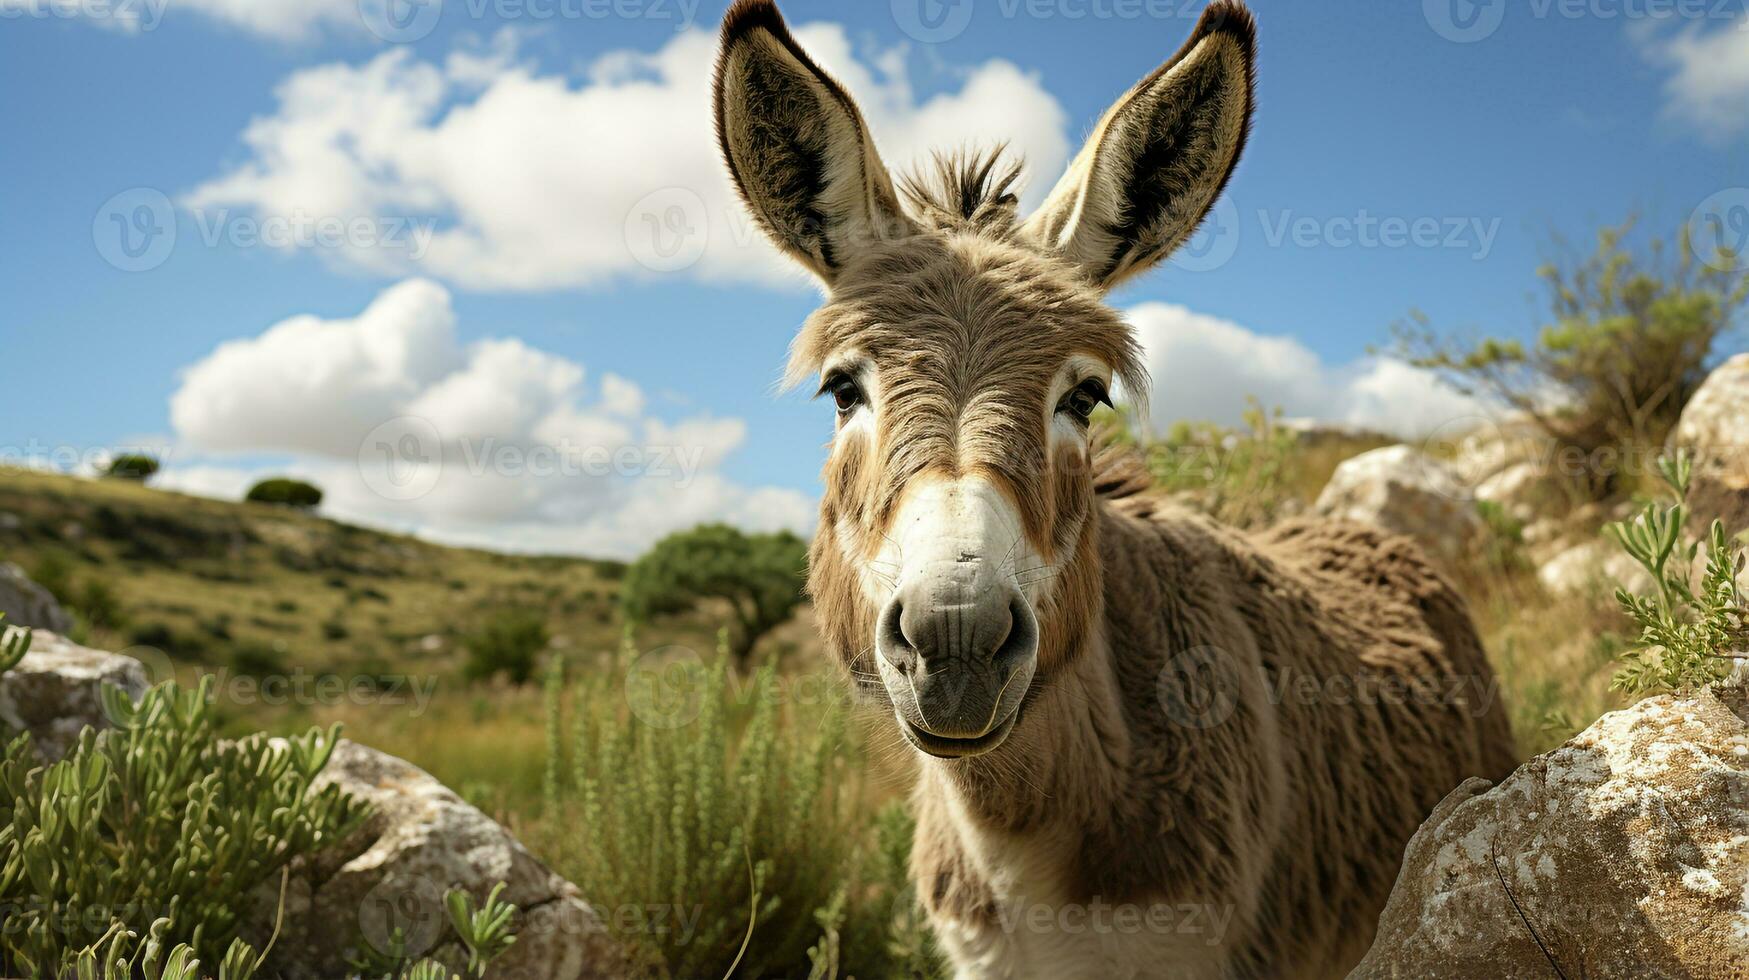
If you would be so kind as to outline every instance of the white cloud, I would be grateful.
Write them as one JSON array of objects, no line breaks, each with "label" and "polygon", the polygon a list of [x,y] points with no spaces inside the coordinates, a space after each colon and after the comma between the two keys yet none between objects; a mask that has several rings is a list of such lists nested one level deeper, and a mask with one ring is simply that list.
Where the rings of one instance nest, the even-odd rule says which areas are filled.
[{"label": "white cloud", "polygon": [[1292,337],[1260,335],[1232,322],[1167,303],[1144,303],[1125,311],[1144,347],[1153,383],[1149,400],[1150,420],[1159,432],[1177,420],[1208,420],[1226,424],[1239,423],[1252,395],[1270,410],[1279,407],[1285,415],[1345,423],[1405,437],[1429,432],[1448,422],[1490,414],[1487,406],[1452,389],[1427,372],[1391,358],[1368,358],[1345,365],[1331,365]]},{"label": "white cloud", "polygon": [[744,442],[747,428],[741,420],[700,415],[671,422],[645,415],[642,391],[628,379],[606,374],[592,387],[584,366],[507,338],[460,345],[448,291],[429,280],[414,279],[388,288],[355,318],[331,320],[298,315],[254,337],[226,342],[185,371],[170,404],[178,449],[158,481],[166,488],[236,499],[255,478],[284,473],[313,481],[326,492],[323,509],[332,516],[412,531],[435,539],[497,548],[629,557],[663,534],[709,520],[727,520],[751,528],[809,530],[814,510],[807,496],[790,489],[739,486],[717,471],[724,459]]},{"label": "white cloud", "polygon": [[1749,12],[1726,26],[1705,30],[1694,26],[1665,34],[1647,28],[1638,35],[1643,50],[1653,62],[1669,67],[1673,73],[1664,84],[1665,112],[1717,140],[1725,140],[1749,127]]},{"label": "white cloud", "polygon": [[[521,65],[502,43],[491,57],[453,55],[440,66],[397,48],[360,65],[332,64],[295,72],[279,86],[277,111],[253,121],[241,136],[250,153],[246,162],[196,188],[181,202],[192,209],[247,208],[261,216],[438,220],[442,225],[424,249],[343,247],[325,254],[378,273],[417,273],[480,289],[544,289],[683,270],[702,279],[790,283],[803,281],[766,243],[742,212],[718,161],[710,114],[710,75],[716,40],[691,29],[653,53],[619,52],[597,59],[580,84]],[[901,169],[934,149],[1007,140],[1029,163],[1028,201],[1037,201],[1064,168],[1069,150],[1066,113],[1036,77],[998,59],[964,70],[958,90],[920,99],[908,81],[906,51],[900,47],[858,58],[843,26],[821,23],[798,28],[799,40],[858,97],[888,164]]]},{"label": "white cloud", "polygon": [[364,27],[357,0],[0,0],[0,16],[67,19],[78,18],[106,27],[132,32],[153,31],[166,19],[195,14],[250,33],[281,40],[302,40],[313,36],[321,26],[362,33]]}]

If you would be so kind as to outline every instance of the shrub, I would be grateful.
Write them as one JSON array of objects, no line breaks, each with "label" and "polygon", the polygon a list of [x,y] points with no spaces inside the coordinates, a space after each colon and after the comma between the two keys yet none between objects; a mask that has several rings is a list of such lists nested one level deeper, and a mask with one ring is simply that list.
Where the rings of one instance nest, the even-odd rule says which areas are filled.
[{"label": "shrub", "polygon": [[231,653],[231,667],[240,674],[256,678],[280,677],[289,673],[284,651],[276,646],[257,642],[245,642],[234,647]]},{"label": "shrub", "polygon": [[161,463],[155,458],[146,454],[128,453],[115,456],[108,465],[105,473],[109,477],[143,482],[147,481],[159,471]]},{"label": "shrub", "polygon": [[323,491],[310,483],[287,478],[273,478],[258,482],[250,488],[245,497],[245,501],[283,506],[301,510],[313,510],[319,506],[323,498]]},{"label": "shrub", "polygon": [[738,663],[746,665],[756,641],[787,620],[801,603],[808,549],[802,539],[788,532],[750,535],[718,523],[666,536],[625,572],[621,595],[627,617],[635,622],[691,609],[702,598],[716,598],[728,601],[738,622],[729,645]]},{"label": "shrub", "polygon": [[0,757],[0,898],[12,912],[0,942],[0,974],[61,975],[82,951],[110,944],[121,930],[141,929],[151,920],[161,945],[188,943],[196,956],[217,961],[226,957],[248,895],[288,862],[354,830],[366,815],[361,805],[332,786],[312,794],[310,786],[331,755],[339,730],[313,730],[276,748],[262,734],[223,743],[213,731],[210,677],[188,693],[171,681],[152,689],[135,705],[115,687],[102,689],[105,711],[120,727],[100,732],[87,728],[65,760],[45,766],[38,763],[29,735],[18,735]]},{"label": "shrub", "polygon": [[513,610],[494,614],[477,630],[463,638],[468,655],[463,674],[470,680],[484,680],[503,674],[513,684],[524,684],[533,675],[538,655],[548,646],[549,638],[543,615],[533,611]]},{"label": "shrub", "polygon": [[[1676,235],[1674,265],[1663,241],[1653,240],[1646,255],[1637,255],[1623,244],[1634,222],[1602,230],[1593,256],[1545,266],[1537,272],[1547,292],[1550,318],[1533,342],[1489,337],[1470,343],[1437,336],[1420,313],[1394,328],[1396,351],[1418,366],[1436,370],[1462,390],[1497,398],[1529,416],[1551,439],[1589,455],[1610,448],[1633,452],[1661,446],[1693,392],[1705,379],[1710,356],[1719,338],[1732,330],[1749,294],[1749,276],[1731,270],[1736,263],[1709,262],[1713,256],[1695,256],[1687,228]],[[1613,474],[1597,474],[1591,489],[1600,494],[1614,489]]]},{"label": "shrub", "polygon": [[78,593],[73,605],[74,610],[92,627],[115,630],[126,626],[127,617],[121,599],[112,587],[105,581],[95,578],[87,578]]},{"label": "shrub", "polygon": [[[674,976],[936,976],[942,971],[917,911],[906,873],[911,824],[896,804],[871,821],[856,756],[860,746],[847,738],[844,705],[835,699],[816,705],[781,697],[774,666],[765,665],[738,692],[731,678],[726,640],[712,664],[682,654],[675,664],[634,663],[629,637],[616,671],[588,671],[566,688],[557,666],[548,677],[547,831],[556,835],[544,852],[601,907],[628,910],[609,923],[652,973]],[[689,924],[632,913],[661,907],[697,917]],[[839,690],[822,678],[821,692]]]},{"label": "shrub", "polygon": [[[1739,546],[1726,535],[1722,522],[1714,520],[1704,542],[1687,533],[1688,510],[1683,502],[1688,494],[1692,460],[1685,450],[1659,461],[1659,472],[1676,502],[1666,508],[1650,502],[1634,521],[1610,524],[1605,531],[1650,575],[1655,591],[1651,597],[1639,596],[1623,588],[1616,591],[1617,600],[1640,629],[1638,640],[1621,657],[1623,665],[1612,681],[1611,688],[1638,695],[1659,691],[1702,687],[1723,681],[1737,659],[1749,659],[1749,609],[1736,583],[1747,559]],[[1695,568],[1704,547],[1704,569]]]}]

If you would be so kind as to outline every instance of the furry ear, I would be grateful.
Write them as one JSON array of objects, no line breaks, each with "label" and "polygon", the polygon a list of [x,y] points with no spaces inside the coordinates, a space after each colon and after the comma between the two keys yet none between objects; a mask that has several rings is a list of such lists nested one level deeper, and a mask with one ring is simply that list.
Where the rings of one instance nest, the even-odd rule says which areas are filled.
[{"label": "furry ear", "polygon": [[773,241],[830,285],[847,261],[867,242],[905,236],[913,228],[902,212],[888,171],[878,156],[861,115],[850,96],[799,48],[772,0],[737,0],[724,17],[714,87],[716,131],[721,151],[744,202]]},{"label": "furry ear", "polygon": [[1227,183],[1246,143],[1253,106],[1255,27],[1250,11],[1238,0],[1213,0],[1180,51],[1126,94],[1107,113],[1038,212],[1028,220],[1025,231],[1079,265],[1090,280],[1106,289],[1164,259],[1195,231]]}]

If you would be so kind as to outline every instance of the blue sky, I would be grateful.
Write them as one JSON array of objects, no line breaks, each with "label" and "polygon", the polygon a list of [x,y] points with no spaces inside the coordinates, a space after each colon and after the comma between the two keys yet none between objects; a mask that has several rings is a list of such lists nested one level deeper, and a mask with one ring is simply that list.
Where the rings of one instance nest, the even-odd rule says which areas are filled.
[{"label": "blue sky", "polygon": [[[269,469],[347,480],[350,419],[440,402],[455,428],[529,445],[587,431],[607,445],[710,444],[684,494],[619,474],[493,481],[406,501],[335,487],[336,513],[498,546],[623,554],[690,517],[805,526],[831,411],[801,395],[773,396],[787,341],[818,299],[806,279],[784,271],[731,214],[705,127],[706,69],[721,3],[662,0],[448,0],[422,9],[436,26],[407,43],[388,43],[376,1],[306,0],[0,0],[0,67],[6,147],[0,154],[0,331],[12,370],[1,442],[10,452],[144,442],[168,448],[173,485],[225,495]],[[1300,414],[1428,424],[1463,403],[1366,353],[1412,307],[1453,328],[1523,333],[1537,324],[1533,274],[1554,229],[1580,237],[1635,210],[1660,231],[1690,220],[1698,207],[1749,207],[1749,69],[1749,23],[1740,0],[1323,3],[1253,0],[1261,28],[1258,117],[1247,156],[1199,253],[1113,294],[1144,330],[1157,383],[1156,414],[1230,417],[1246,392]],[[892,166],[928,142],[1009,137],[1035,161],[1028,200],[1037,201],[1101,110],[1178,46],[1201,4],[1150,0],[900,0],[846,4],[791,0],[785,15],[861,100]],[[250,229],[287,216],[364,222],[390,246],[257,242]],[[176,225],[174,248],[131,273],[116,230],[160,193]],[[709,237],[696,261],[673,269],[631,240],[674,216],[701,216]],[[1354,229],[1387,218],[1436,230],[1415,241],[1375,240]],[[426,353],[385,355],[359,338],[374,329],[397,345],[419,337]],[[349,404],[364,376],[382,384],[366,408]],[[270,345],[260,335],[293,317],[306,317]]]}]

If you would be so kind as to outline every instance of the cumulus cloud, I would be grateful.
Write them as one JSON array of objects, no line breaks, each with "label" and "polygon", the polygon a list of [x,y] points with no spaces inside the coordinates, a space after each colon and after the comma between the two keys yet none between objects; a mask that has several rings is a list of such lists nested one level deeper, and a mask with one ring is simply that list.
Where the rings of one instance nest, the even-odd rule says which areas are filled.
[{"label": "cumulus cloud", "polygon": [[1490,414],[1490,407],[1451,388],[1428,372],[1391,358],[1368,358],[1344,365],[1331,365],[1292,337],[1262,335],[1229,321],[1167,303],[1144,303],[1125,311],[1145,350],[1153,384],[1149,400],[1150,420],[1159,431],[1178,420],[1207,420],[1231,425],[1240,422],[1250,396],[1288,416],[1339,422],[1406,437],[1424,434],[1452,421]]},{"label": "cumulus cloud", "polygon": [[594,384],[583,365],[503,337],[461,345],[448,290],[428,280],[413,279],[385,289],[360,315],[340,320],[297,315],[256,336],[227,342],[185,370],[170,405],[178,452],[159,480],[167,488],[236,499],[253,480],[272,473],[308,479],[325,489],[324,510],[333,516],[413,531],[436,539],[503,549],[631,557],[664,533],[709,520],[727,520],[751,528],[809,530],[814,510],[806,495],[784,488],[740,486],[717,471],[723,460],[746,440],[743,421],[702,415],[671,421],[645,415],[645,395],[633,381],[606,373]]},{"label": "cumulus cloud", "polygon": [[130,32],[153,31],[167,18],[177,18],[191,13],[256,35],[283,40],[304,40],[325,27],[362,32],[364,25],[359,13],[358,0],[0,0],[0,14],[8,17],[79,18],[99,25]]},{"label": "cumulus cloud", "polygon": [[[708,281],[803,282],[745,218],[718,161],[708,96],[716,40],[701,30],[688,30],[653,53],[617,52],[596,60],[579,82],[520,63],[507,41],[486,54],[452,55],[441,63],[418,60],[409,48],[388,51],[363,64],[330,64],[295,72],[278,87],[276,112],[253,120],[241,136],[249,154],[242,164],[194,188],[181,202],[190,209],[244,208],[280,220],[336,219],[440,225],[429,241],[337,245],[322,254],[378,273],[421,273],[477,289],[544,289],[681,271]],[[1006,141],[1029,162],[1028,201],[1037,201],[1061,172],[1068,157],[1067,114],[1037,77],[998,59],[962,71],[957,89],[922,98],[909,82],[906,50],[896,47],[858,58],[843,26],[818,22],[796,29],[800,41],[858,97],[888,165],[901,169],[939,148]]]},{"label": "cumulus cloud", "polygon": [[1641,48],[1653,62],[1667,67],[1673,72],[1663,85],[1667,113],[1718,140],[1727,139],[1749,128],[1749,13],[1744,13],[1730,24],[1710,29],[1692,25],[1676,32],[1661,32],[1648,28],[1640,33]]}]

